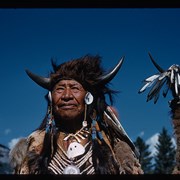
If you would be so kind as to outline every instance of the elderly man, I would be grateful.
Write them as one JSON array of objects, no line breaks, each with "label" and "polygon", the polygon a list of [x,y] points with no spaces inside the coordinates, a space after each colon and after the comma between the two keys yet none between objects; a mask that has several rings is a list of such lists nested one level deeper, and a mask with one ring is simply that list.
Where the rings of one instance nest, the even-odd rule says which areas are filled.
[{"label": "elderly man", "polygon": [[[40,86],[48,90],[46,97],[48,105],[47,112],[44,119],[38,128],[26,138],[17,143],[10,153],[11,161],[15,174],[98,174],[143,174],[138,157],[138,152],[133,143],[124,130],[119,121],[115,108],[112,107],[112,96],[115,92],[108,87],[108,83],[112,80],[119,70],[123,62],[124,58],[120,59],[117,65],[110,72],[105,72],[101,65],[101,56],[96,56],[87,55],[80,58],[71,60],[59,65],[52,61],[53,70],[48,78],[36,75],[27,70],[26,71],[29,77]],[[111,105],[108,105],[106,101],[106,94],[110,99]]]}]

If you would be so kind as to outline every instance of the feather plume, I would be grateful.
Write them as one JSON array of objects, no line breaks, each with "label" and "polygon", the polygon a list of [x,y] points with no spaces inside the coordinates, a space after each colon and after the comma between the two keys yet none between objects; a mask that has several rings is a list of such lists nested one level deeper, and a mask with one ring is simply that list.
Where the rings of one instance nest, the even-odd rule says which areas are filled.
[{"label": "feather plume", "polygon": [[153,75],[145,79],[145,82],[151,82],[158,78],[160,75],[161,74],[157,74]]},{"label": "feather plume", "polygon": [[163,92],[163,97],[166,97],[169,90],[169,88],[172,92],[173,97],[180,97],[180,67],[177,65],[173,64],[165,71],[161,72],[158,74],[152,75],[144,80],[144,84],[145,83],[138,93],[142,93],[143,92],[148,88],[152,87],[149,92],[147,96],[147,101],[154,99],[154,104],[158,101],[162,87],[165,85]]},{"label": "feather plume", "polygon": [[178,82],[178,86],[180,86],[180,71],[177,75]]},{"label": "feather plume", "polygon": [[170,87],[170,81],[167,77],[166,86],[164,88],[163,93],[163,97],[166,97],[169,91]]},{"label": "feather plume", "polygon": [[152,88],[149,92],[147,97],[147,101],[151,100],[151,99],[155,98],[154,101],[154,103],[156,103],[159,97],[159,95],[160,91],[166,80],[167,79],[163,79],[161,80],[157,80]]},{"label": "feather plume", "polygon": [[158,79],[160,75],[158,74],[154,74],[156,75],[153,75],[147,78],[142,82],[144,82],[144,86],[137,92],[140,93],[144,92],[147,88],[152,86],[157,79],[157,77]]}]

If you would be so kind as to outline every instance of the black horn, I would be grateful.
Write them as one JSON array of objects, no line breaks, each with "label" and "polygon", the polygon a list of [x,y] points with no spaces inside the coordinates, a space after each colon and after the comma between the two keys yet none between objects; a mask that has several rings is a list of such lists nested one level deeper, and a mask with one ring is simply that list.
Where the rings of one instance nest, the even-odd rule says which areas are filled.
[{"label": "black horn", "polygon": [[124,57],[122,57],[119,61],[117,65],[109,72],[103,75],[98,78],[96,83],[93,85],[101,84],[105,84],[111,81],[115,76],[121,67],[124,60]]},{"label": "black horn", "polygon": [[159,72],[163,73],[164,71],[155,61],[152,57],[150,53],[148,53],[152,62],[154,65],[159,71]]},{"label": "black horn", "polygon": [[46,78],[41,76],[39,76],[35,74],[34,74],[28,70],[27,69],[25,70],[29,77],[40,86],[48,90],[50,90],[51,86],[51,83],[50,78]]}]

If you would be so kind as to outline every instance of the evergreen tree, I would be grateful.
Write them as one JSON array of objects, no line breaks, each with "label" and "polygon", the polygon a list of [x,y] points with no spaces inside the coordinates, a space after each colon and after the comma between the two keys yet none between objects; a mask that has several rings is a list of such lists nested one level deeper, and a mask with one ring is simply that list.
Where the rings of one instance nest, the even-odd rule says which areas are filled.
[{"label": "evergreen tree", "polygon": [[136,141],[134,143],[135,145],[138,149],[140,154],[139,159],[141,166],[144,172],[144,174],[152,174],[152,166],[153,168],[152,161],[151,152],[149,152],[149,145],[146,145],[144,141],[141,137],[137,137]]},{"label": "evergreen tree", "polygon": [[168,135],[167,130],[163,127],[162,131],[159,135],[157,144],[155,146],[157,153],[155,155],[154,173],[157,174],[171,174],[173,169],[175,165],[175,148],[172,142],[170,135]]}]

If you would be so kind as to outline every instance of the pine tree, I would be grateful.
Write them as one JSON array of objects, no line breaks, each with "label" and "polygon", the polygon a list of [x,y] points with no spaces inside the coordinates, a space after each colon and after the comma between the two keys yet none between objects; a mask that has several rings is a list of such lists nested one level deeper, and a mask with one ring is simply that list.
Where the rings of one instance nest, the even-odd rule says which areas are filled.
[{"label": "pine tree", "polygon": [[134,143],[135,145],[138,149],[140,154],[139,159],[141,166],[144,172],[144,174],[152,174],[152,166],[153,166],[151,162],[152,162],[151,152],[148,151],[149,147],[149,145],[146,145],[144,141],[141,137],[137,137],[136,141]]},{"label": "pine tree", "polygon": [[155,146],[157,153],[155,155],[154,173],[157,174],[171,174],[173,169],[175,165],[175,148],[172,142],[170,135],[168,135],[167,131],[163,126],[162,131],[159,135],[157,144]]}]

